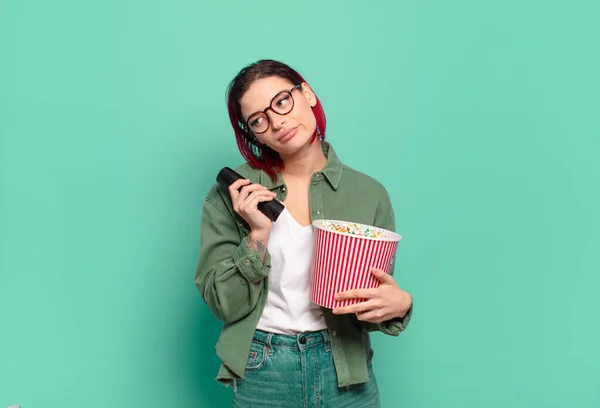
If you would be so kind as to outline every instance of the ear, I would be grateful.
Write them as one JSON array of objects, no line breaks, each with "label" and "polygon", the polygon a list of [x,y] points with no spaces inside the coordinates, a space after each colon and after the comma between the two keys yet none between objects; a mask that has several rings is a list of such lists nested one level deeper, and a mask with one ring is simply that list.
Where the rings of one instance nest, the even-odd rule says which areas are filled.
[{"label": "ear", "polygon": [[317,98],[315,94],[309,85],[305,82],[303,82],[301,91],[305,96],[309,103],[311,107],[315,107],[317,103]]}]

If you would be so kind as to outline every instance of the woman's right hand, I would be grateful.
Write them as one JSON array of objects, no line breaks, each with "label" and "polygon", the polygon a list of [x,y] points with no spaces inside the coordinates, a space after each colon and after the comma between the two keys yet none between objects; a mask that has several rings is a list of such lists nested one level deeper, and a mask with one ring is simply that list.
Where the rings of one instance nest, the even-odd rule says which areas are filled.
[{"label": "woman's right hand", "polygon": [[265,187],[259,184],[251,184],[251,181],[247,179],[239,179],[230,185],[229,190],[232,200],[234,211],[240,215],[249,225],[254,236],[259,236],[263,239],[268,238],[273,222],[258,209],[258,203],[270,201],[276,197],[276,193],[272,192]]}]

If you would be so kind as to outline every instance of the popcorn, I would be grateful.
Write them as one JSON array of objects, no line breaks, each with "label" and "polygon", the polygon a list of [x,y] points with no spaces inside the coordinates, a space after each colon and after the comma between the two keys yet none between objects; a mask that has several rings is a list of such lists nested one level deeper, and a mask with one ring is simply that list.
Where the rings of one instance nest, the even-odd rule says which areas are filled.
[{"label": "popcorn", "polygon": [[354,223],[334,221],[324,221],[321,225],[321,227],[327,230],[335,232],[344,233],[352,235],[378,239],[382,239],[385,237],[380,230],[373,227],[366,226]]},{"label": "popcorn", "polygon": [[345,221],[324,219],[313,221],[314,233],[314,260],[311,270],[311,281],[310,298],[312,302],[323,307],[331,309],[356,303],[363,300],[357,298],[342,300],[336,300],[335,295],[340,292],[355,289],[370,289],[378,287],[380,283],[379,279],[374,277],[371,268],[379,268],[388,274],[395,258],[398,244],[402,237],[393,231],[353,221]]}]

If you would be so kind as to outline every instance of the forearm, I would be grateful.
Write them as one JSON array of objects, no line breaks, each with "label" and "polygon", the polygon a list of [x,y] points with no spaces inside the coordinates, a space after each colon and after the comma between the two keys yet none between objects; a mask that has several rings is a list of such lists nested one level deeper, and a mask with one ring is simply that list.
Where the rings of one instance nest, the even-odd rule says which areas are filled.
[{"label": "forearm", "polygon": [[262,294],[264,285],[263,280],[268,274],[270,270],[270,261],[266,248],[262,253],[254,249],[258,242],[244,238],[232,255],[216,262],[214,253],[201,258],[197,268],[195,281],[204,300],[216,317],[225,322],[232,322],[240,319],[253,310]]},{"label": "forearm", "polygon": [[267,247],[268,236],[265,232],[257,231],[241,238],[237,224],[233,217],[220,206],[210,200],[206,200],[203,208],[200,245],[201,247],[199,260],[196,269],[195,282],[204,300],[216,317],[225,322],[233,322],[245,316],[255,308],[264,288],[264,279],[270,271],[270,258]]},{"label": "forearm", "polygon": [[251,231],[248,237],[247,242],[248,247],[256,251],[260,254],[261,261],[264,262],[267,252],[267,245],[270,233],[270,231],[262,231]]}]

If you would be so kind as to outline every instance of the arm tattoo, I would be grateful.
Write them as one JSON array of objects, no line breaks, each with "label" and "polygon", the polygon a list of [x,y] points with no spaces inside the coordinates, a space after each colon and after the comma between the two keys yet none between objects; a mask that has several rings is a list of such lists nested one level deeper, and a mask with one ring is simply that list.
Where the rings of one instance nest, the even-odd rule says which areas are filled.
[{"label": "arm tattoo", "polygon": [[262,255],[263,259],[266,252],[266,247],[262,241],[263,240],[248,240],[248,246],[253,249],[257,251]]},{"label": "arm tattoo", "polygon": [[264,251],[265,247],[262,241],[260,240],[248,240],[248,246],[256,250],[261,253]]}]

